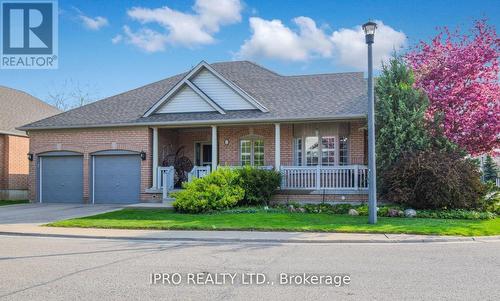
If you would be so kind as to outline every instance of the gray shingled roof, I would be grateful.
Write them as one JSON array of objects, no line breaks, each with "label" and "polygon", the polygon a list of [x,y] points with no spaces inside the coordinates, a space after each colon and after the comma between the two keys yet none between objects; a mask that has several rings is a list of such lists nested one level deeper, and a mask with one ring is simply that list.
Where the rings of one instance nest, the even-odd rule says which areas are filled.
[{"label": "gray shingled roof", "polygon": [[263,112],[259,110],[227,111],[225,115],[213,112],[154,114],[148,117],[141,117],[149,109],[177,83],[186,73],[177,75],[118,95],[110,97],[22,127],[23,129],[85,127],[112,126],[143,124],[192,124],[208,122],[215,123],[249,121],[265,121],[308,120],[342,118],[358,118],[366,115],[366,83],[362,72],[290,76],[283,76],[248,61],[236,61],[209,64],[228,80],[234,83],[267,108],[270,112]]},{"label": "gray shingled roof", "polygon": [[3,86],[0,86],[0,134],[26,135],[26,132],[15,129],[29,122],[33,122],[60,113],[61,111],[54,107],[24,92]]}]

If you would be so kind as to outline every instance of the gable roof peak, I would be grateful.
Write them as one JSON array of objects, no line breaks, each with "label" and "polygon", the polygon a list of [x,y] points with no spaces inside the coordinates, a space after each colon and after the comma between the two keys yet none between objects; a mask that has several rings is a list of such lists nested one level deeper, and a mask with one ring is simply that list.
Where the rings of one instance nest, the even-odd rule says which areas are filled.
[{"label": "gable roof peak", "polygon": [[253,106],[262,112],[268,112],[269,110],[250,95],[234,83],[222,75],[209,64],[203,60],[194,67],[173,87],[148,110],[144,113],[143,117],[147,117],[156,112],[159,108],[165,104],[181,89],[185,86],[189,86],[197,94],[204,100],[222,114],[225,114],[224,110],[218,105],[214,99],[211,99],[194,85],[191,80],[203,68],[207,70],[231,89]]}]

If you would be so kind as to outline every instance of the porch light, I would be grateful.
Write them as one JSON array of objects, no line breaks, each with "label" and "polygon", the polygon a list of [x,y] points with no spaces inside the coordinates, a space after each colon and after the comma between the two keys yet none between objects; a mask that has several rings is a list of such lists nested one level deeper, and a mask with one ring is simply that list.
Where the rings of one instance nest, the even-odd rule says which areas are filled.
[{"label": "porch light", "polygon": [[141,160],[144,160],[142,161],[146,160],[146,153],[143,151],[141,151],[140,154]]},{"label": "porch light", "polygon": [[29,153],[28,152],[27,157],[29,161],[33,161],[33,157],[34,158],[32,153]]}]

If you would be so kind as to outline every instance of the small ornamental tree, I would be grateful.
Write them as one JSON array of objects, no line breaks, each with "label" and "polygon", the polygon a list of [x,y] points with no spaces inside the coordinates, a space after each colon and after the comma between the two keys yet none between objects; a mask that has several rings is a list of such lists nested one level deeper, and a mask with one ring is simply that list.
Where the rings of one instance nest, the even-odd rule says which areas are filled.
[{"label": "small ornamental tree", "polygon": [[406,154],[386,172],[385,184],[388,189],[384,196],[388,201],[419,209],[486,209],[488,204],[482,198],[485,194],[486,188],[480,181],[480,174],[479,167],[474,160],[463,157],[461,152],[444,151],[431,149]]},{"label": "small ornamental tree", "polygon": [[473,155],[490,151],[499,146],[500,120],[500,95],[499,72],[500,41],[494,28],[486,24],[484,19],[476,22],[470,35],[449,32],[446,28],[435,37],[431,43],[421,42],[419,46],[407,55],[407,59],[415,74],[415,86],[424,90],[429,98],[430,103],[427,112],[427,117],[431,120],[436,118],[441,120],[442,133],[450,140]]},{"label": "small ornamental tree", "polygon": [[491,181],[495,181],[497,177],[498,173],[498,169],[495,163],[490,155],[488,155],[485,160],[483,167],[483,178],[485,182]]},{"label": "small ornamental tree", "polygon": [[394,56],[387,64],[383,64],[381,74],[378,78],[375,90],[376,94],[376,119],[377,135],[376,139],[377,161],[378,173],[380,181],[380,187],[384,191],[384,178],[386,170],[392,166],[405,153],[426,149],[430,144],[426,126],[425,113],[428,105],[428,101],[425,94],[413,87],[414,83],[413,73],[402,58]]}]

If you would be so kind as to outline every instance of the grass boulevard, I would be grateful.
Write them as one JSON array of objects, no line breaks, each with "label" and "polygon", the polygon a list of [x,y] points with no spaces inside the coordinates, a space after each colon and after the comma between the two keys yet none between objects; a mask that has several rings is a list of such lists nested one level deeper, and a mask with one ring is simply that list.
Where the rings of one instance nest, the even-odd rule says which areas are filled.
[{"label": "grass boulevard", "polygon": [[237,230],[260,231],[327,232],[360,233],[422,234],[427,235],[447,235],[470,236],[500,235],[500,218],[483,220],[446,219],[428,218],[396,218],[380,217],[378,223],[374,225],[368,224],[366,216],[355,216],[319,213],[305,213],[267,212],[261,209],[251,213],[238,213],[188,214],[182,214],[166,209],[124,209],[117,211],[91,216],[54,222],[46,225],[56,227],[104,228],[115,229],[181,230]]}]

